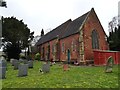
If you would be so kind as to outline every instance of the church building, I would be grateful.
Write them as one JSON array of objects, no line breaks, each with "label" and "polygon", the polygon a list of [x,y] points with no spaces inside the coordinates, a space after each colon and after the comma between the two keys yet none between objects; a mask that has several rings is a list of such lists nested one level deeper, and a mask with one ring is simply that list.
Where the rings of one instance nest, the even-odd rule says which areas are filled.
[{"label": "church building", "polygon": [[40,56],[41,60],[60,61],[65,61],[72,62],[76,61],[82,64],[85,64],[91,61],[94,61],[94,57],[93,52],[95,50],[108,50],[109,48],[107,41],[107,37],[105,32],[94,9],[93,7],[90,11],[77,18],[74,20],[72,20],[70,19],[54,29],[41,37],[37,43],[37,47],[39,48]]}]

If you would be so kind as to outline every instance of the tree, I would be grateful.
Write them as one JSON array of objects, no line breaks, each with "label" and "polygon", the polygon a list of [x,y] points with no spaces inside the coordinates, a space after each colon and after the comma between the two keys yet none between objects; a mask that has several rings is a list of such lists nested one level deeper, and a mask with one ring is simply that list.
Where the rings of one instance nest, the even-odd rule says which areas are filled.
[{"label": "tree", "polygon": [[5,1],[1,0],[0,1],[0,6],[2,7],[6,7],[7,9],[7,5]]},{"label": "tree", "polygon": [[109,32],[109,36],[108,39],[110,50],[113,50],[120,51],[120,26],[117,28],[116,26],[112,32]]},{"label": "tree", "polygon": [[120,51],[120,26],[117,21],[118,21],[118,17],[114,17],[113,16],[112,21],[110,21],[108,25],[109,25],[109,35],[108,39],[110,50],[113,50]]},{"label": "tree", "polygon": [[[3,43],[7,42],[7,44],[4,44],[4,53],[5,51],[8,56],[8,59],[13,58],[14,58],[18,59],[19,57],[19,55],[21,51],[21,49],[24,49],[29,46],[29,41],[32,40],[34,32],[30,33],[30,29],[28,28],[26,24],[24,24],[23,20],[19,20],[14,17],[10,17],[6,18],[2,18],[2,23],[3,29],[1,30],[3,30],[2,34],[3,40],[2,42],[5,42]],[[8,53],[13,52],[10,54]]]},{"label": "tree", "polygon": [[31,43],[34,37],[33,34],[34,36],[34,32],[31,32],[29,36],[28,43],[28,50],[27,55],[31,54],[30,53],[31,45]]}]

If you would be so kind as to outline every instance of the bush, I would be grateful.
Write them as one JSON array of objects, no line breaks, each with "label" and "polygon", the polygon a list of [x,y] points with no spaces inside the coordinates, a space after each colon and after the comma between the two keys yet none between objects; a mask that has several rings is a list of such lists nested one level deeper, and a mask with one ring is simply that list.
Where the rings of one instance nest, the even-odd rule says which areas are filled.
[{"label": "bush", "polygon": [[35,60],[40,60],[40,53],[36,53],[35,56]]},{"label": "bush", "polygon": [[21,54],[20,55],[21,60],[22,59],[26,59],[25,55]]}]

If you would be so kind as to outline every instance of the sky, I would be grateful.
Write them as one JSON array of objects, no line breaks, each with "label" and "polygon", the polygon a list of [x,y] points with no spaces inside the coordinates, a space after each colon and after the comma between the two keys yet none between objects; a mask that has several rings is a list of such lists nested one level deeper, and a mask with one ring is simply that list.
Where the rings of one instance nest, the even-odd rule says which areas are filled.
[{"label": "sky", "polygon": [[77,18],[87,12],[91,10],[91,8],[94,8],[101,23],[107,35],[108,35],[108,24],[112,19],[113,17],[118,15],[118,1],[120,0],[5,0],[7,3],[7,8],[0,7],[0,16],[9,17],[13,16],[20,20],[23,19],[23,22],[28,25],[28,28],[32,31],[30,32],[34,31],[35,32],[34,36],[39,35],[41,34],[41,30],[44,29],[45,33],[46,33],[55,28],[69,19],[71,19],[73,20]]}]

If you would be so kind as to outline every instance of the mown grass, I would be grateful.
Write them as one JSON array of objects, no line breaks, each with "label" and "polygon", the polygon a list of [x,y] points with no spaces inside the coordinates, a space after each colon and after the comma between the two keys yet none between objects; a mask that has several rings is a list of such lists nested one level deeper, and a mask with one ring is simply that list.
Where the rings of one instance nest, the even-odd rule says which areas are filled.
[{"label": "mown grass", "polygon": [[63,71],[63,65],[58,64],[51,66],[50,71],[49,73],[43,73],[39,72],[40,67],[41,67],[43,62],[37,61],[34,62],[34,67],[33,69],[29,69],[28,74],[28,76],[24,77],[17,77],[18,71],[19,70],[13,70],[13,68],[9,62],[6,74],[6,79],[3,79],[2,82],[2,88],[118,88],[118,67],[116,64],[113,68],[113,73],[106,73],[104,72],[105,68],[104,66],[99,67],[87,66],[74,66],[70,65],[70,70],[68,71]]}]

